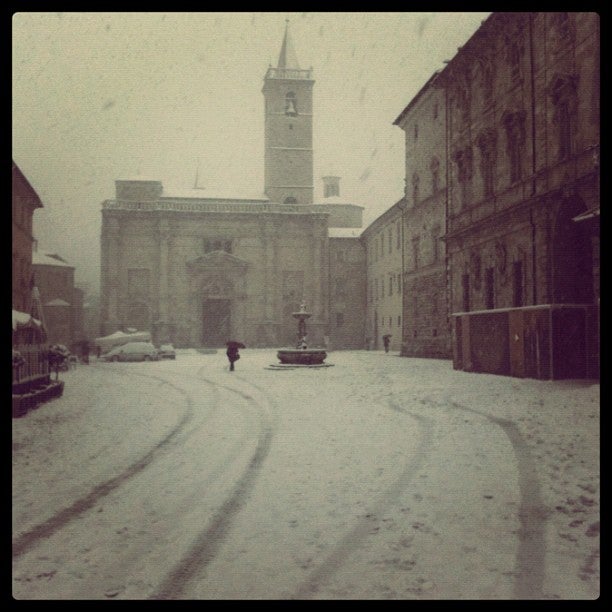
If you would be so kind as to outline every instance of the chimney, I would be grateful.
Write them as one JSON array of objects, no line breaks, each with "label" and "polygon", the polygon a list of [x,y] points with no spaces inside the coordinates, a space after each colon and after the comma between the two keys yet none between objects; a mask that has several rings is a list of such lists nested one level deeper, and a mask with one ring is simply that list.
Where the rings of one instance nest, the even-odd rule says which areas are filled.
[{"label": "chimney", "polygon": [[339,185],[340,177],[334,176],[326,176],[322,177],[324,184],[324,198],[340,195],[339,190]]}]

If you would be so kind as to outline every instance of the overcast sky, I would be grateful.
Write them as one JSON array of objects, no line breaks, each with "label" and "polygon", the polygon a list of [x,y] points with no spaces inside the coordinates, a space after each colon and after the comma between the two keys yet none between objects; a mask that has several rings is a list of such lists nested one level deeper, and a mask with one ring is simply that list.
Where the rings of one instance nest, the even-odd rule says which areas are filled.
[{"label": "overcast sky", "polygon": [[314,173],[315,199],[322,198],[322,175],[333,174],[341,177],[341,196],[363,206],[365,227],[403,196],[404,168],[403,132],[392,123],[435,70],[440,69],[472,35],[489,13],[205,13],[29,13],[17,13],[13,18],[13,157],[41,198],[45,207],[34,214],[34,232],[41,250],[56,251],[76,267],[76,281],[89,283],[93,294],[99,290],[101,202],[114,197],[114,180],[139,175],[161,179],[166,191],[192,188],[199,166],[199,186],[237,193],[263,193],[264,117],[262,87],[268,64],[276,66],[287,18],[300,67],[314,69]]}]

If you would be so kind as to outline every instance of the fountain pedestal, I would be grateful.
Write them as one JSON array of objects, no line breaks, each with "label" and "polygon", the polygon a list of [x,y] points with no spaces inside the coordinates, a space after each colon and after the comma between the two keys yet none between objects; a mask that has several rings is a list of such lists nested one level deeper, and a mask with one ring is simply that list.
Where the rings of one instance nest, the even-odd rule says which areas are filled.
[{"label": "fountain pedestal", "polygon": [[278,350],[277,356],[281,364],[297,366],[316,366],[327,365],[323,363],[328,353],[323,349],[317,348],[308,348],[306,340],[306,320],[312,315],[306,311],[305,304],[302,303],[299,311],[291,314],[298,322],[298,340],[296,348],[283,348]]}]

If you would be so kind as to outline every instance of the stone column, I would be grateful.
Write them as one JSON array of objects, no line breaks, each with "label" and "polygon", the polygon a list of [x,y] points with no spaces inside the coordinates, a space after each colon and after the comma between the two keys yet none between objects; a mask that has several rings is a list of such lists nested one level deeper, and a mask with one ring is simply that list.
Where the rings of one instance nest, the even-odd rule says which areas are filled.
[{"label": "stone column", "polygon": [[167,221],[160,220],[158,241],[159,245],[159,264],[158,315],[159,320],[165,324],[168,320],[168,300],[169,296],[168,277],[168,262],[169,250],[170,232]]},{"label": "stone column", "polygon": [[275,235],[275,227],[273,221],[269,218],[263,220],[262,225],[262,236],[264,257],[263,258],[264,268],[263,272],[264,280],[264,319],[266,323],[272,322],[274,318],[274,288],[273,286],[275,262],[274,261],[276,236]]},{"label": "stone column", "polygon": [[107,266],[106,288],[105,289],[108,302],[108,314],[104,332],[107,333],[112,333],[118,329],[121,323],[118,310],[118,298],[120,282],[120,267],[121,253],[120,228],[118,219],[114,218],[109,218],[106,225],[107,230],[106,235],[106,251],[105,255]]}]

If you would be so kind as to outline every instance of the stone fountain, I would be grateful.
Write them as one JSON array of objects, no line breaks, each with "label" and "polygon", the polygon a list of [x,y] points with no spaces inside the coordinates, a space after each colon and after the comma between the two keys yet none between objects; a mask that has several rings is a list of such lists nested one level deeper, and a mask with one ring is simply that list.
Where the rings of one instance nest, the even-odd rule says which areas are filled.
[{"label": "stone fountain", "polygon": [[307,312],[306,307],[303,301],[298,312],[292,312],[292,316],[298,321],[297,343],[295,348],[282,348],[277,352],[277,356],[281,364],[295,366],[326,366],[331,364],[323,364],[327,354],[325,350],[320,348],[308,348],[307,342],[306,325],[306,320],[311,317],[311,313]]}]

